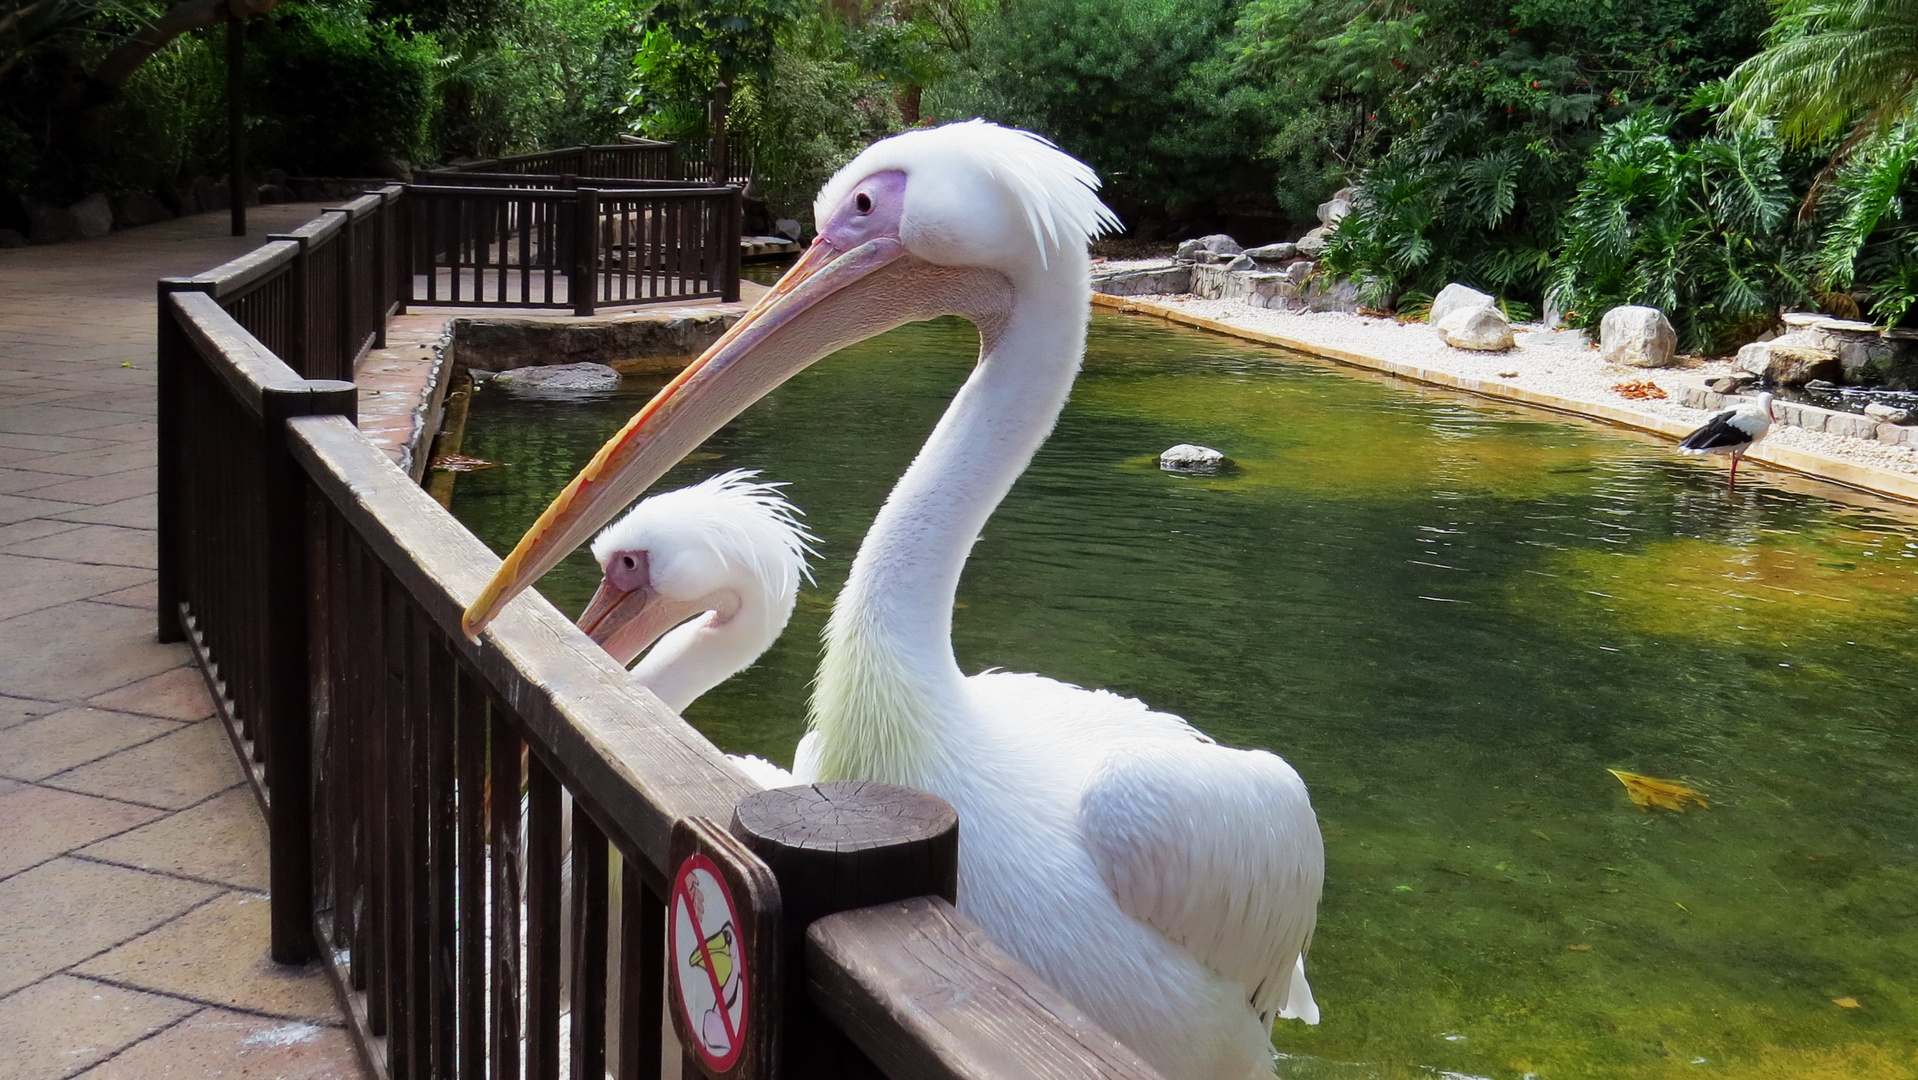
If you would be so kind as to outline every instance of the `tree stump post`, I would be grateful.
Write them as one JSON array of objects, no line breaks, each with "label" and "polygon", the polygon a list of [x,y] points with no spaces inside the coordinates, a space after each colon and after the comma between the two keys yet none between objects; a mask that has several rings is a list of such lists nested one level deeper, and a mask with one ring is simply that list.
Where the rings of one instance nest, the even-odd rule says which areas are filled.
[{"label": "tree stump post", "polygon": [[782,948],[785,978],[779,1075],[790,1080],[863,1080],[883,1075],[811,1002],[804,959],[806,930],[817,919],[835,913],[923,895],[934,895],[957,902],[958,817],[952,807],[938,796],[902,786],[869,782],[843,781],[777,789],[748,796],[735,809],[731,830],[771,869],[779,884],[785,918]]}]

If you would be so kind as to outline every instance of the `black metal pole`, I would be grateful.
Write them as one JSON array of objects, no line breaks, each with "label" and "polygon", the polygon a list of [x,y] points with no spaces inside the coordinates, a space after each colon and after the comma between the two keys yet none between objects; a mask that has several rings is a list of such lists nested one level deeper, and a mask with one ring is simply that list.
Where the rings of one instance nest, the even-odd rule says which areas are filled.
[{"label": "black metal pole", "polygon": [[227,85],[226,89],[229,137],[229,191],[232,235],[238,237],[247,235],[245,199],[242,184],[244,168],[244,141],[241,99],[243,94],[244,22],[239,18],[230,16],[227,26]]}]

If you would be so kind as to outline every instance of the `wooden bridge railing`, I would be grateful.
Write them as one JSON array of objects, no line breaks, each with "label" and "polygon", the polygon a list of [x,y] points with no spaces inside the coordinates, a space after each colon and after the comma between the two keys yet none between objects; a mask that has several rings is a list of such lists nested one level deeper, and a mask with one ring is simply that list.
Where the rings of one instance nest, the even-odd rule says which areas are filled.
[{"label": "wooden bridge railing", "polygon": [[655,142],[640,144],[625,143],[574,147],[463,163],[449,170],[434,170],[432,176],[450,172],[570,174],[582,177],[644,179],[683,181],[677,144]]},{"label": "wooden bridge railing", "polygon": [[[287,311],[302,295],[280,261],[323,250],[391,205],[383,200],[358,219],[297,232],[202,277],[163,283],[159,315],[160,636],[191,641],[269,819],[273,957],[287,963],[319,957],[331,972],[368,1062],[380,1077],[533,1080],[670,1077],[1108,1078],[1151,1080],[1151,1071],[954,911],[959,823],[942,800],[906,789],[851,783],[759,791],[714,746],[648,694],[537,593],[515,602],[476,643],[460,635],[459,614],[499,564],[491,552],[356,430],[352,384],[304,377],[240,321],[241,316],[314,356],[324,352],[311,320],[346,316],[309,309],[309,339],[293,341]],[[690,1022],[674,995],[667,929],[691,850],[710,854],[741,875],[735,961],[752,965],[750,1028],[726,1033],[752,1049],[722,1069],[664,1037],[662,1013]],[[352,310],[373,292],[347,280],[330,302]],[[380,259],[354,257],[377,276]]]},{"label": "wooden bridge railing", "polygon": [[489,186],[409,185],[406,190],[411,228],[412,301],[429,305],[570,307],[576,315],[592,315],[599,305],[687,301],[706,298],[737,301],[740,295],[741,193],[733,187],[522,188]]}]

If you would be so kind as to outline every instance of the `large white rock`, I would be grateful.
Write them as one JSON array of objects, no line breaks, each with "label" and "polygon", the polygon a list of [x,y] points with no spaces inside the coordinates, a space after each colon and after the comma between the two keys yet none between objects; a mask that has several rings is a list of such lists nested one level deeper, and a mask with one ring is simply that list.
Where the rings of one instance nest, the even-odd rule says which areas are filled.
[{"label": "large white rock", "polygon": [[1186,472],[1214,472],[1230,463],[1223,453],[1215,449],[1194,444],[1179,444],[1165,450],[1160,456],[1160,466],[1163,470]]},{"label": "large white rock", "polygon": [[1644,306],[1620,306],[1607,311],[1601,320],[1600,335],[1601,356],[1606,362],[1651,368],[1670,366],[1674,361],[1676,345],[1675,331],[1663,312],[1656,308]]},{"label": "large white rock", "polygon": [[1507,319],[1496,307],[1488,304],[1451,311],[1437,326],[1441,340],[1452,347],[1480,351],[1502,351],[1512,348],[1515,343],[1513,331]]},{"label": "large white rock", "polygon": [[1335,231],[1335,227],[1322,225],[1309,231],[1297,241],[1296,248],[1299,255],[1315,259],[1322,255],[1328,244],[1331,233]]},{"label": "large white rock", "polygon": [[1454,282],[1449,284],[1432,300],[1427,321],[1435,327],[1453,312],[1476,307],[1490,306],[1495,303],[1494,297],[1459,283]]}]

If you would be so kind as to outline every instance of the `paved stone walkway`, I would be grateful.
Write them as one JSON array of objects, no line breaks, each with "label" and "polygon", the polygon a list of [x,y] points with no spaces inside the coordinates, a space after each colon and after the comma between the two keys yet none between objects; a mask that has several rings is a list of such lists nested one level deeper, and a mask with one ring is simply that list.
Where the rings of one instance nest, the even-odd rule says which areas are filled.
[{"label": "paved stone walkway", "polygon": [[308,1080],[363,1076],[330,987],[318,969],[286,969],[269,961],[265,827],[186,647],[155,642],[154,350],[156,278],[205,270],[313,217],[316,205],[256,207],[250,238],[231,238],[223,211],[67,245],[0,251],[0,1075],[13,1080],[248,1076]]}]

